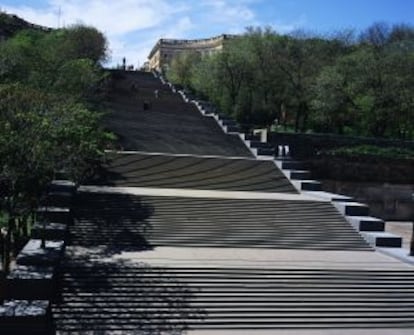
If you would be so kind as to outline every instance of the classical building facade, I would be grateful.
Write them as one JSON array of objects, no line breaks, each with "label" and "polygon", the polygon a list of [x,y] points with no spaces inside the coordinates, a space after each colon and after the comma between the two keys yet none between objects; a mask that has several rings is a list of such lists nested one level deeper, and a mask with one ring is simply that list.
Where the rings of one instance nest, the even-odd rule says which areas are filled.
[{"label": "classical building facade", "polygon": [[148,57],[148,61],[147,65],[149,70],[160,70],[170,63],[175,56],[183,52],[198,52],[202,55],[209,55],[222,50],[226,40],[236,37],[238,35],[232,35],[224,34],[222,35],[206,39],[185,40],[179,39],[160,39],[152,49]]}]

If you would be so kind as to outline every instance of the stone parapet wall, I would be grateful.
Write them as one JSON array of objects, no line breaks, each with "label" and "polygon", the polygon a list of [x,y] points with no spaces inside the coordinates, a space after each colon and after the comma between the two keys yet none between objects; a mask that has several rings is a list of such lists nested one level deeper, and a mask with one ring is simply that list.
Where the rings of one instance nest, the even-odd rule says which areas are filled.
[{"label": "stone parapet wall", "polygon": [[224,35],[203,39],[195,39],[191,40],[183,39],[159,39],[152,49],[148,57],[150,70],[161,70],[165,65],[170,63],[173,58],[180,53],[185,52],[198,52],[204,55],[213,53],[222,50],[225,40],[237,37],[235,35],[222,34]]},{"label": "stone parapet wall", "polygon": [[369,205],[371,215],[378,217],[388,221],[414,221],[414,201],[411,196],[414,192],[414,185],[410,184],[374,183],[368,183],[331,180],[322,180],[323,188],[326,191],[339,193],[354,197],[356,201],[360,201]]}]

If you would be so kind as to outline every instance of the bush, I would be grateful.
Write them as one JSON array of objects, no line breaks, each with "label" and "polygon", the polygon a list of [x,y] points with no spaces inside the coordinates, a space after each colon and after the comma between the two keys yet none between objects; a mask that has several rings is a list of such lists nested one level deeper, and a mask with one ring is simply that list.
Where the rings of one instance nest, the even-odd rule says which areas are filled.
[{"label": "bush", "polygon": [[393,147],[381,147],[370,145],[358,145],[360,146],[345,147],[341,147],[336,149],[324,151],[320,151],[317,155],[325,155],[330,156],[355,158],[356,157],[365,157],[376,158],[393,159],[414,160],[414,151],[409,149]]}]

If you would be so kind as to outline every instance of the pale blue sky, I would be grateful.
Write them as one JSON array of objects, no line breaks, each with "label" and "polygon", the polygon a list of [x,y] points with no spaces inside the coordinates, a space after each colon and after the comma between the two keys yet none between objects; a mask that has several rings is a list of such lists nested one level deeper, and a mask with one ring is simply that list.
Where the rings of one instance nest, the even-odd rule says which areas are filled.
[{"label": "pale blue sky", "polygon": [[293,30],[302,29],[322,33],[348,28],[363,29],[375,22],[400,23],[414,24],[414,0],[237,0],[90,0],[0,0],[0,7],[3,11],[16,14],[31,22],[53,27],[82,23],[93,25],[105,33],[109,40],[112,53],[111,64],[118,64],[125,55],[129,64],[142,65],[152,47],[159,38],[203,38],[228,33],[241,33],[249,26],[270,26],[282,33],[287,33]]}]

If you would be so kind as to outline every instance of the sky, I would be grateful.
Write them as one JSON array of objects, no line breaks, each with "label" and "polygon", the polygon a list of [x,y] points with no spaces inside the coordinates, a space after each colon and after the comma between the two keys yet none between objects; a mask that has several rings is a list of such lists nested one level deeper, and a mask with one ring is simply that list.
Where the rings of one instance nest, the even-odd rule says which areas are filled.
[{"label": "sky", "polygon": [[113,66],[122,62],[122,58],[126,57],[127,63],[136,66],[142,66],[155,43],[161,38],[181,38],[188,39],[213,37],[224,33],[233,34],[243,33],[247,27],[271,27],[276,31],[283,34],[296,30],[304,30],[322,34],[351,28],[361,30],[376,22],[385,22],[390,24],[403,23],[414,25],[414,0],[90,0],[0,0],[0,10],[17,15],[30,22],[54,28],[80,24],[93,25],[105,34],[109,42],[111,57],[108,65]]}]

